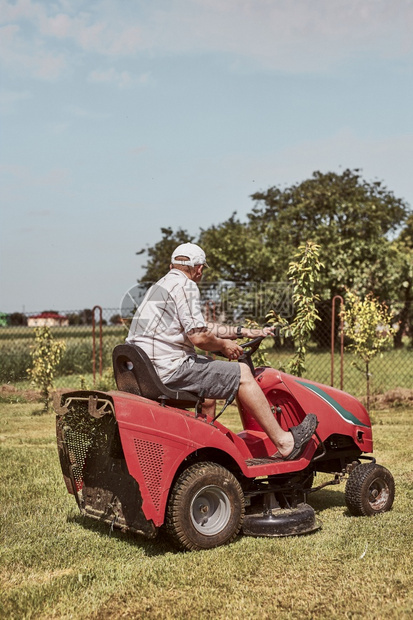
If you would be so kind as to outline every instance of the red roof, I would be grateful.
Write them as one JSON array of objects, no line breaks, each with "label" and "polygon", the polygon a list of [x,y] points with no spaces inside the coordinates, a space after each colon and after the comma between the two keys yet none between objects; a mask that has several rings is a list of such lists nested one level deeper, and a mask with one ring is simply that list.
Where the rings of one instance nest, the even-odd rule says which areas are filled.
[{"label": "red roof", "polygon": [[28,318],[50,318],[58,320],[63,320],[67,319],[67,317],[62,315],[57,314],[59,313],[48,312],[44,312],[42,313],[37,315],[33,315]]}]

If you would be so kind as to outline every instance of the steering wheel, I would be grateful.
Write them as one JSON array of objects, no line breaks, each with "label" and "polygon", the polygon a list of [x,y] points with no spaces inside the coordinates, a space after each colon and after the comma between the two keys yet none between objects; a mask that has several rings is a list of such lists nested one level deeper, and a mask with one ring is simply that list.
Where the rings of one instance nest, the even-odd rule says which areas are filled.
[{"label": "steering wheel", "polygon": [[[259,336],[249,341],[238,345],[246,351],[237,359],[239,360],[247,358],[251,358],[251,357],[259,347],[261,343],[265,338],[265,336]],[[221,351],[211,351],[210,353],[217,356],[226,357]]]},{"label": "steering wheel", "polygon": [[265,336],[260,336],[240,345],[239,346],[245,350],[246,350],[244,354],[242,354],[246,356],[244,357],[251,357],[256,351],[259,347],[261,343],[265,338]]},{"label": "steering wheel", "polygon": [[[238,358],[238,362],[247,364],[251,370],[252,373],[254,373],[254,366],[252,360],[252,356],[256,351],[259,347],[261,343],[265,338],[265,336],[260,336],[251,340],[240,345],[239,346],[244,349],[244,353]],[[222,352],[218,351],[214,351],[210,353],[223,357],[226,357]]]},{"label": "steering wheel", "polygon": [[264,340],[265,336],[260,336],[240,345],[240,347],[244,349],[245,352],[238,358],[238,362],[247,364],[254,375],[254,365],[252,361],[252,355],[256,352],[260,345],[263,340]]}]

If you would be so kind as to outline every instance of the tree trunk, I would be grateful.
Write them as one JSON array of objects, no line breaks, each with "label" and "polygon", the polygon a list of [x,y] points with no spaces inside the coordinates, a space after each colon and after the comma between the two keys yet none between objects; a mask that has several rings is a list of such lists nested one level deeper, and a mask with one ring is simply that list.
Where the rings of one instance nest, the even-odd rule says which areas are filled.
[{"label": "tree trunk", "polygon": [[370,363],[366,362],[366,408],[369,413],[370,411],[370,381],[369,364]]},{"label": "tree trunk", "polygon": [[399,328],[394,337],[394,347],[398,349],[402,348],[403,344],[402,339],[405,331],[408,324],[411,310],[412,300],[412,282],[410,278],[408,281],[408,285],[405,289],[404,301],[404,305],[400,313],[399,318]]}]

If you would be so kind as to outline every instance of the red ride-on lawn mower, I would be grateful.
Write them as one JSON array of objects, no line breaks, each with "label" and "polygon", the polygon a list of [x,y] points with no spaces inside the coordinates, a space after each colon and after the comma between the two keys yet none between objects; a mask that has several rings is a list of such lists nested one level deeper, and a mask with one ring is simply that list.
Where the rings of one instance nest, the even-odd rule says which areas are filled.
[{"label": "red ride-on lawn mower", "polygon": [[[114,371],[119,392],[68,391],[56,398],[58,452],[67,489],[75,497],[82,514],[116,527],[153,538],[161,527],[179,548],[190,550],[207,549],[233,541],[242,529],[243,535],[275,537],[308,533],[320,528],[313,509],[306,501],[309,494],[329,484],[337,484],[347,477],[345,500],[351,514],[368,516],[390,510],[394,497],[394,481],[390,472],[376,463],[371,454],[373,448],[371,424],[367,412],[360,402],[344,392],[266,367],[252,368],[251,356],[263,338],[258,338],[243,345],[245,352],[241,362],[249,364],[277,419],[284,429],[298,425],[310,411],[318,417],[317,431],[297,460],[287,461],[272,457],[276,448],[246,409],[240,410],[244,430],[236,435],[217,420],[221,412],[212,419],[201,414],[202,396],[182,391],[172,391],[160,381],[149,359],[140,348],[129,345],[118,345],[113,352]],[[330,472],[333,478],[313,488],[316,472]]]}]

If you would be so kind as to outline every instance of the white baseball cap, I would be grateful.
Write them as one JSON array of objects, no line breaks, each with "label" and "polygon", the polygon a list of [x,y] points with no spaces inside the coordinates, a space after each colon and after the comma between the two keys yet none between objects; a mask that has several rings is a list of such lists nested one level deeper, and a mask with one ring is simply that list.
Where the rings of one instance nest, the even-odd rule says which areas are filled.
[{"label": "white baseball cap", "polygon": [[[192,266],[203,264],[205,267],[209,267],[206,261],[206,256],[204,251],[197,245],[192,243],[185,243],[180,245],[176,248],[172,254],[171,259],[172,264],[178,264]],[[180,256],[188,257],[188,260],[178,260],[175,258]]]}]

